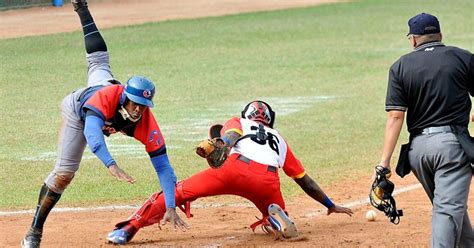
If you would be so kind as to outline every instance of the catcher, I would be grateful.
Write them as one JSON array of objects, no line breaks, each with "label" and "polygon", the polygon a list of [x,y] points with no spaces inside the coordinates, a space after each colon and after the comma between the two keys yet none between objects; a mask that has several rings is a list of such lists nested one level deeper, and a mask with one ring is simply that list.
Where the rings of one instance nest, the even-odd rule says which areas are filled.
[{"label": "catcher", "polygon": [[[251,201],[262,214],[262,219],[251,225],[252,230],[261,225],[262,229],[267,232],[273,233],[279,238],[295,238],[298,234],[295,223],[287,216],[285,205],[280,189],[278,170],[280,168],[298,184],[308,195],[328,208],[327,214],[336,213],[344,213],[350,216],[354,213],[351,209],[339,206],[333,203],[312,178],[306,174],[301,162],[297,159],[284,139],[273,127],[275,119],[275,114],[267,103],[260,101],[251,101],[243,110],[240,118],[234,117],[227,121],[223,127],[219,125],[213,126],[210,131],[211,139],[201,142],[196,149],[197,154],[207,159],[211,168],[204,170],[177,184],[175,193],[176,203],[186,214],[188,218],[192,216],[190,212],[190,203],[198,198],[225,194],[241,196]],[[130,218],[117,224],[114,230],[108,236],[109,241],[116,244],[124,244],[130,241],[140,228],[161,222],[166,210],[164,194],[160,191],[152,195]]]}]

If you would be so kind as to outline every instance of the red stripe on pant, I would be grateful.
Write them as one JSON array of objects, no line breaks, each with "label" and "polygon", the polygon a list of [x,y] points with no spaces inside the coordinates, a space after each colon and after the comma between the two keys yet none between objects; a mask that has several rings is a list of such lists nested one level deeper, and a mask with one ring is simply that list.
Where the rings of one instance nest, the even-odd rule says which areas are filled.
[{"label": "red stripe on pant", "polygon": [[[279,173],[268,171],[268,166],[251,161],[248,164],[237,159],[238,154],[231,154],[222,167],[218,169],[214,169],[210,168],[200,172],[179,183],[176,190],[176,205],[182,205],[189,201],[193,201],[199,198],[204,197],[220,195],[234,195],[243,197],[254,203],[264,217],[268,216],[267,208],[270,204],[275,203],[285,209],[285,204],[280,189]],[[163,217],[166,210],[165,207],[164,195],[160,192],[154,194],[126,221],[117,224],[116,227],[119,228],[129,223],[138,229],[159,222]]]}]

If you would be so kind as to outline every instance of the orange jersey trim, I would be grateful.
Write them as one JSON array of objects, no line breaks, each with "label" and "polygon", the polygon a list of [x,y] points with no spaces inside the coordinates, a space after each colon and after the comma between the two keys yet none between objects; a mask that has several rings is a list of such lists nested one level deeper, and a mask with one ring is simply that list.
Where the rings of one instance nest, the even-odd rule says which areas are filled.
[{"label": "orange jersey trim", "polygon": [[291,178],[295,179],[299,179],[304,177],[306,174],[307,173],[303,172],[295,176],[291,177]]},{"label": "orange jersey trim", "polygon": [[229,129],[225,131],[225,133],[232,132],[232,131],[237,133],[242,136],[243,135],[243,131],[241,129],[235,128],[231,128],[233,129]]}]

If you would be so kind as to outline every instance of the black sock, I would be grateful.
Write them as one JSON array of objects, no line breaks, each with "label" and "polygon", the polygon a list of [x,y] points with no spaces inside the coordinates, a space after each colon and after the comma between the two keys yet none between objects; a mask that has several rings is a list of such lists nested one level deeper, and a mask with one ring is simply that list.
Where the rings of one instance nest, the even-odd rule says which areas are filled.
[{"label": "black sock", "polygon": [[39,194],[38,203],[35,214],[32,224],[32,228],[34,228],[40,231],[43,229],[44,222],[45,222],[47,217],[52,209],[61,197],[61,194],[56,193],[52,191],[44,184],[41,189]]},{"label": "black sock", "polygon": [[82,7],[77,10],[83,29],[85,43],[86,53],[90,54],[97,51],[107,51],[107,47],[105,42],[98,29],[87,7]]}]

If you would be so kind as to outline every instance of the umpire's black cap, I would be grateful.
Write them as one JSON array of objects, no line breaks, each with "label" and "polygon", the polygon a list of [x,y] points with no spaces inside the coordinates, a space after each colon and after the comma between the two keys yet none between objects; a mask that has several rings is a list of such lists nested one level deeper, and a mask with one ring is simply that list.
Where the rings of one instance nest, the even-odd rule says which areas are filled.
[{"label": "umpire's black cap", "polygon": [[421,13],[411,18],[408,22],[409,29],[409,33],[407,35],[413,34],[414,35],[423,35],[428,34],[439,33],[441,32],[440,25],[438,19],[434,16],[430,14],[425,13]]}]

